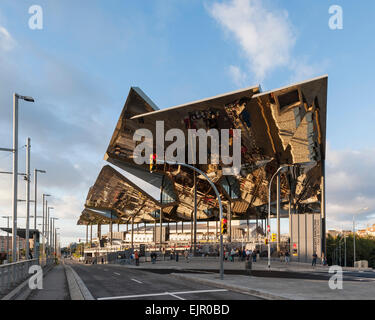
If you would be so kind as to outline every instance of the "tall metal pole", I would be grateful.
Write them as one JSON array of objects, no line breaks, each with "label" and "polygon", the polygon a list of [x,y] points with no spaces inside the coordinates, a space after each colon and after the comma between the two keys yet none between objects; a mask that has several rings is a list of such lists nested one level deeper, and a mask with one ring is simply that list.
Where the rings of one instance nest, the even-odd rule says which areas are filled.
[{"label": "tall metal pole", "polygon": [[37,230],[37,171],[38,170],[34,169],[34,236],[33,234],[34,249],[33,253],[34,257],[35,258],[39,259],[37,244],[37,238],[36,234]]},{"label": "tall metal pole", "polygon": [[346,235],[344,235],[344,241],[345,249],[343,250],[345,250],[344,265],[346,268],[347,264],[347,260],[346,245]]},{"label": "tall metal pole", "polygon": [[131,233],[131,248],[134,249],[134,215],[131,219],[132,228]]},{"label": "tall metal pole", "polygon": [[196,256],[197,236],[197,183],[196,178],[197,180],[196,173],[194,170],[194,240],[193,255]]},{"label": "tall metal pole", "polygon": [[[49,257],[49,207],[47,207],[46,225],[46,244],[47,254]],[[47,201],[46,202],[47,204]]]},{"label": "tall metal pole", "polygon": [[12,237],[12,262],[17,262],[17,193],[18,187],[17,183],[18,175],[18,96],[15,92],[13,95],[13,186],[12,191],[12,210],[13,208],[12,216],[13,220]]},{"label": "tall metal pole", "polygon": [[355,267],[356,257],[356,252],[355,237],[355,218],[353,215],[353,253],[354,251],[353,259],[354,257],[353,262],[353,267]]},{"label": "tall metal pole", "polygon": [[280,171],[277,175],[276,180],[277,187],[277,191],[276,195],[277,195],[276,203],[277,221],[277,252],[280,252],[280,238],[281,240],[280,233]]},{"label": "tall metal pole", "polygon": [[51,258],[52,244],[53,246],[52,240],[53,242],[52,236],[53,220],[53,219],[54,218],[50,217],[49,226],[49,247],[50,251],[49,249],[50,256]]},{"label": "tall metal pole", "polygon": [[42,199],[43,199],[42,204],[42,234],[44,238],[45,226],[45,194],[43,194]]},{"label": "tall metal pole", "polygon": [[232,220],[231,207],[231,203],[232,202],[228,201],[227,208],[227,216],[229,227],[229,239],[228,239],[231,244],[232,238],[232,223],[231,225]]},{"label": "tall metal pole", "polygon": [[326,247],[326,208],[325,181],[325,160],[322,160],[321,163],[322,167],[321,186],[321,213],[320,217],[321,227],[320,226],[321,234],[321,257],[322,257],[326,258],[327,254]]},{"label": "tall metal pole", "polygon": [[163,214],[163,210],[161,206],[160,209],[160,241],[159,248],[161,252],[162,246],[162,230],[163,232],[162,228]]},{"label": "tall metal pole", "polygon": [[29,258],[29,252],[30,248],[29,241],[29,229],[30,209],[30,149],[31,147],[30,142],[30,138],[27,138],[26,151],[26,203],[26,240],[26,260],[30,259]]}]

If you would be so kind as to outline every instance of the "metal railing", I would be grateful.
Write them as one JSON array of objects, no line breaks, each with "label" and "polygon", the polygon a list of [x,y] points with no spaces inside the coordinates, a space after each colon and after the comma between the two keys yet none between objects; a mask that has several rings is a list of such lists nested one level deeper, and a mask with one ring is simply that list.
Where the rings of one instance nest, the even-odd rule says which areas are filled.
[{"label": "metal railing", "polygon": [[38,264],[38,259],[34,259],[30,260],[27,260],[11,263],[0,265],[0,293],[4,293],[8,291],[26,279],[30,276],[29,272],[29,268],[33,265]]}]

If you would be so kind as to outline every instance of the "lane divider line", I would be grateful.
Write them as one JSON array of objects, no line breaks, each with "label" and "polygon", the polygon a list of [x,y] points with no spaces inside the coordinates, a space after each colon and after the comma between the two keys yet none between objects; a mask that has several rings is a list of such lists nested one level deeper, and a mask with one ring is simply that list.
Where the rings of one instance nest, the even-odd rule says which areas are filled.
[{"label": "lane divider line", "polygon": [[136,282],[140,284],[144,283],[136,279],[132,278],[131,280]]},{"label": "lane divider line", "polygon": [[172,293],[169,293],[169,295],[176,298],[180,300],[187,300],[183,298],[176,295]]}]

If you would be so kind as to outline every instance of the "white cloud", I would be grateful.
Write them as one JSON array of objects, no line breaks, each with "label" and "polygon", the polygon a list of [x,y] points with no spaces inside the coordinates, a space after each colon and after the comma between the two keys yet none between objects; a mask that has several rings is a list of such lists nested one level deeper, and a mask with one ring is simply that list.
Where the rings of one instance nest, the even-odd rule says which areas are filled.
[{"label": "white cloud", "polygon": [[215,3],[209,6],[208,10],[212,17],[220,23],[224,29],[230,33],[240,45],[250,68],[254,73],[258,81],[263,80],[267,73],[276,67],[285,66],[289,62],[291,51],[295,43],[295,35],[291,24],[289,20],[287,10],[277,11],[266,8],[260,0],[233,0],[232,1],[221,3]]},{"label": "white cloud", "polygon": [[353,216],[355,214],[357,222],[363,226],[375,223],[375,149],[361,150],[333,150],[328,145],[326,166],[327,206],[327,214],[328,226],[339,228],[343,227],[351,229]]},{"label": "white cloud", "polygon": [[308,56],[293,56],[293,50],[295,46],[297,38],[295,29],[290,20],[287,11],[268,7],[264,1],[256,0],[229,0],[224,2],[217,2],[207,5],[207,9],[209,13],[223,28],[231,42],[239,45],[241,50],[240,52],[245,61],[246,66],[241,71],[240,67],[231,65],[229,68],[229,73],[234,83],[238,86],[244,87],[251,80],[251,84],[260,83],[274,70],[278,68],[283,67],[290,71],[290,75],[289,82],[298,82],[325,73],[329,61],[315,63],[311,63]]},{"label": "white cloud", "polygon": [[16,44],[16,42],[12,37],[8,31],[7,29],[0,25],[0,51],[9,51],[13,49]]},{"label": "white cloud", "polygon": [[231,65],[230,67],[229,65],[228,72],[229,74],[233,80],[233,81],[237,86],[241,87],[245,86],[245,83],[247,79],[247,77],[245,73],[241,71],[241,69],[237,66],[235,66]]}]

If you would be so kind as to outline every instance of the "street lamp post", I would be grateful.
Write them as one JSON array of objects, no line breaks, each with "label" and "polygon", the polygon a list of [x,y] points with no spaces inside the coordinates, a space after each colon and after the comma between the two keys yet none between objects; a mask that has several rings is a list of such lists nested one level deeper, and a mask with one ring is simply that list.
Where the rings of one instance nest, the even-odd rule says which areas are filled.
[{"label": "street lamp post", "polygon": [[[34,258],[39,258],[39,248],[37,248],[36,244],[36,240],[37,220],[37,176],[38,173],[46,173],[46,171],[44,170],[34,169],[34,230],[35,230],[33,239],[34,241]],[[44,194],[43,196],[43,200],[44,200]],[[43,206],[44,206],[44,202],[43,201]]]},{"label": "street lamp post", "polygon": [[34,99],[32,97],[22,96],[15,93],[13,95],[13,182],[12,201],[13,217],[12,240],[12,261],[15,262],[17,261],[17,190],[18,186],[17,182],[18,172],[18,100],[21,99],[30,102],[34,102]]},{"label": "street lamp post", "polygon": [[58,228],[55,228],[54,233],[54,246],[55,258],[57,258],[57,230],[61,228],[56,227]]},{"label": "street lamp post", "polygon": [[354,253],[353,258],[353,267],[355,267],[356,258],[356,254],[355,239],[355,218],[353,215],[353,252],[354,250],[353,255]]},{"label": "street lamp post", "polygon": [[51,239],[50,235],[51,231],[51,226],[50,210],[55,209],[52,207],[47,207],[46,227],[46,243],[47,253],[49,257],[50,255],[50,251]]},{"label": "street lamp post", "polygon": [[26,151],[26,178],[25,176],[26,182],[26,236],[25,234],[26,242],[26,260],[30,259],[29,258],[29,251],[30,247],[29,236],[29,227],[30,207],[30,149],[31,147],[30,142],[30,138],[27,138]]},{"label": "street lamp post", "polygon": [[[223,212],[221,200],[220,195],[215,185],[207,175],[202,171],[191,165],[185,163],[173,162],[161,160],[157,160],[157,163],[166,163],[172,165],[179,165],[187,167],[204,176],[207,181],[208,181],[215,193],[218,199],[219,208],[220,216],[220,221],[222,221],[223,217]],[[224,273],[223,254],[223,236],[221,232],[220,234],[220,279],[223,280],[224,278]]]},{"label": "street lamp post", "polygon": [[59,219],[57,218],[51,217],[52,226],[51,231],[51,248],[52,246],[54,253],[55,247],[55,226],[54,228],[55,224],[54,221]]},{"label": "street lamp post", "polygon": [[268,241],[268,269],[270,269],[271,263],[271,256],[270,237],[270,231],[271,211],[271,188],[274,177],[279,174],[279,172],[283,169],[287,167],[291,167],[294,165],[283,165],[278,168],[278,169],[274,174],[271,179],[269,184],[268,205],[268,217],[267,234],[266,234]]}]

